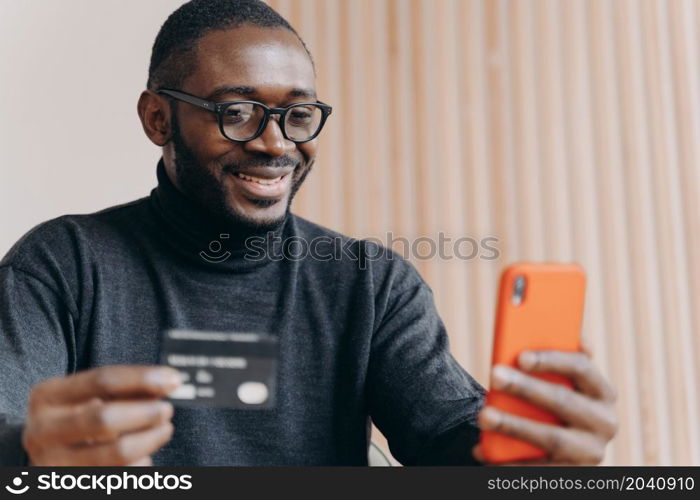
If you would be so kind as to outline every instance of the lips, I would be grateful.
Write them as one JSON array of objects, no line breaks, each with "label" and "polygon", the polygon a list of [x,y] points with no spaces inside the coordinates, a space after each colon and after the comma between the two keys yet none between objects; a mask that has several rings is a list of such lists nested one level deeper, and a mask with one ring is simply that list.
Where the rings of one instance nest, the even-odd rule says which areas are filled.
[{"label": "lips", "polygon": [[[268,176],[260,175],[250,175],[249,173],[237,172],[232,175],[233,180],[244,196],[250,199],[280,199],[290,188],[293,169],[281,169],[274,169],[275,176],[270,176],[270,172],[264,172]],[[282,172],[286,170],[286,174]]]},{"label": "lips", "polygon": [[242,173],[237,173],[236,176],[244,180],[258,183],[262,185],[272,185],[278,183],[284,177],[281,175],[274,178],[268,178],[253,176],[246,175]]},{"label": "lips", "polygon": [[233,170],[229,170],[229,172],[237,176],[241,176],[243,178],[252,178],[255,180],[274,180],[284,176],[290,173],[294,170],[294,166],[284,167],[277,167],[261,166],[259,167],[250,167]]}]

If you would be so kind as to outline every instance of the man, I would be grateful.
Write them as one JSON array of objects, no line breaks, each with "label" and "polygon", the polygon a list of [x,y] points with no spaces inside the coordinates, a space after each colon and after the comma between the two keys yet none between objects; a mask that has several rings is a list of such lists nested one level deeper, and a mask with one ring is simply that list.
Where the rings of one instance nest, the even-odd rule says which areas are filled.
[{"label": "man", "polygon": [[[193,0],[173,13],[160,30],[153,48],[147,88],[138,101],[138,113],[147,137],[162,150],[157,187],[147,198],[89,215],[62,217],[34,228],[12,248],[0,265],[0,451],[6,463],[45,465],[366,465],[370,418],[386,436],[394,456],[405,464],[480,464],[479,428],[492,429],[530,441],[546,450],[551,462],[598,464],[615,432],[614,393],[585,354],[556,352],[524,353],[521,371],[494,370],[492,384],[559,414],[566,427],[539,424],[484,408],[484,389],[450,356],[446,333],[434,306],[431,291],[410,263],[378,246],[344,237],[290,213],[291,201],[312,167],[319,135],[331,108],[317,101],[312,58],[291,25],[258,0]],[[271,333],[279,339],[277,406],[269,410],[177,408],[161,399],[181,384],[177,371],[157,366],[161,331],[171,328]],[[248,258],[250,237],[270,237],[282,240],[342,241],[344,250],[327,259],[277,259],[268,252],[255,259]],[[562,389],[527,375],[527,371],[553,371],[573,378],[577,390]],[[227,234],[225,259],[205,251]]]}]

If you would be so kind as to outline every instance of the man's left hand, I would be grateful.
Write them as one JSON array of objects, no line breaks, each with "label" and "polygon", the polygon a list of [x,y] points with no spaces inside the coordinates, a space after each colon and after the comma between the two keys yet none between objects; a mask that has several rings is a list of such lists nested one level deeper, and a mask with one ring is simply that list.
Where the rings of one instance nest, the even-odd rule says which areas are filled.
[{"label": "man's left hand", "polygon": [[[614,408],[616,392],[591,361],[590,356],[581,352],[545,351],[530,351],[521,353],[518,360],[521,371],[501,365],[493,367],[491,384],[493,388],[509,393],[551,412],[563,421],[564,426],[547,424],[509,414],[490,406],[484,407],[479,415],[479,425],[482,429],[494,431],[532,443],[545,451],[548,457],[546,463],[561,465],[597,465],[603,460],[607,444],[617,432],[618,424]],[[526,373],[546,372],[563,375],[573,381],[575,388],[571,389],[560,384],[551,383]],[[485,462],[478,445],[474,449],[473,454],[480,461]],[[514,465],[529,465],[534,462],[519,462]]]}]

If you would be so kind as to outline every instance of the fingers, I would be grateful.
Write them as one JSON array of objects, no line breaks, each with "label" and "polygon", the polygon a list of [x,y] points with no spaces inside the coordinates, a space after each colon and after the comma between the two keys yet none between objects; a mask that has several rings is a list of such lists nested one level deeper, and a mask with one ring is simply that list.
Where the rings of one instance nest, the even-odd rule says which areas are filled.
[{"label": "fingers", "polygon": [[576,352],[550,351],[525,351],[519,355],[519,366],[526,372],[547,372],[560,374],[572,379],[576,386],[584,393],[593,398],[611,402],[616,401],[616,393],[614,389],[597,369],[588,356],[582,353]]},{"label": "fingers", "polygon": [[166,443],[172,436],[173,427],[170,421],[174,410],[170,403],[157,400],[175,390],[182,383],[179,373],[172,368],[156,366],[108,366],[65,377],[50,379],[36,386],[30,396],[28,416],[22,435],[22,443],[34,465],[151,465],[150,455]]},{"label": "fingers", "polygon": [[617,428],[615,417],[608,404],[582,395],[563,385],[542,380],[502,365],[494,366],[492,380],[492,387],[523,399],[554,414],[572,426],[590,430],[609,439],[615,435]]},{"label": "fingers", "polygon": [[150,397],[159,398],[167,395],[180,385],[181,379],[177,371],[169,367],[147,366],[107,366],[82,372],[70,376],[52,378],[38,385],[33,392],[30,405],[45,403],[52,404],[63,404],[86,401],[95,397],[107,400],[115,398],[134,397]]},{"label": "fingers", "polygon": [[123,434],[158,426],[170,420],[173,415],[173,406],[168,402],[156,400],[142,401],[144,400],[105,402],[98,398],[94,398],[88,402],[77,405],[51,407],[31,422],[36,432],[33,438],[41,441],[44,445],[52,443],[64,445],[77,445],[89,443],[100,443],[113,441]]},{"label": "fingers", "polygon": [[174,428],[169,421],[160,426],[137,432],[123,435],[113,442],[80,447],[73,447],[69,450],[57,447],[50,450],[37,465],[74,466],[123,466],[135,463],[142,463],[171,439]]},{"label": "fingers", "polygon": [[581,351],[585,354],[590,358],[593,358],[593,346],[592,342],[589,338],[588,336],[583,335],[581,338]]},{"label": "fingers", "polygon": [[[577,390],[504,366],[494,367],[492,383],[494,388],[520,398],[561,418],[568,426],[553,425],[502,412],[491,406],[484,408],[479,417],[479,423],[482,429],[495,431],[532,444],[546,451],[550,463],[584,465],[600,463],[604,457],[606,445],[616,433],[618,425],[614,410],[615,391],[590,360],[590,353],[555,351],[526,351],[519,356],[519,365],[525,372],[555,374],[569,378],[574,382]],[[532,462],[519,462],[512,465],[530,465]]]},{"label": "fingers", "polygon": [[495,431],[531,443],[545,451],[553,461],[570,463],[596,465],[604,459],[606,440],[600,439],[588,432],[553,425],[545,424],[499,411],[492,407],[485,407],[479,415],[479,426],[483,429]]}]

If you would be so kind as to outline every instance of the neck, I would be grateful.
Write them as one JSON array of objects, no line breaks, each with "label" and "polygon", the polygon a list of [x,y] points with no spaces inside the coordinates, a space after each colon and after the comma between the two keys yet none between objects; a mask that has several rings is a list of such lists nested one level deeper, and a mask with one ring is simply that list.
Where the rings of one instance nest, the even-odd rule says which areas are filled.
[{"label": "neck", "polygon": [[167,176],[162,158],[157,167],[158,186],[150,196],[154,207],[164,221],[164,237],[176,245],[178,252],[190,261],[206,266],[214,265],[222,269],[242,269],[254,268],[270,261],[266,258],[251,260],[250,255],[251,242],[260,238],[281,237],[290,217],[289,213],[275,228],[256,228],[248,224],[230,219],[214,213],[188,197],[177,188]]}]

